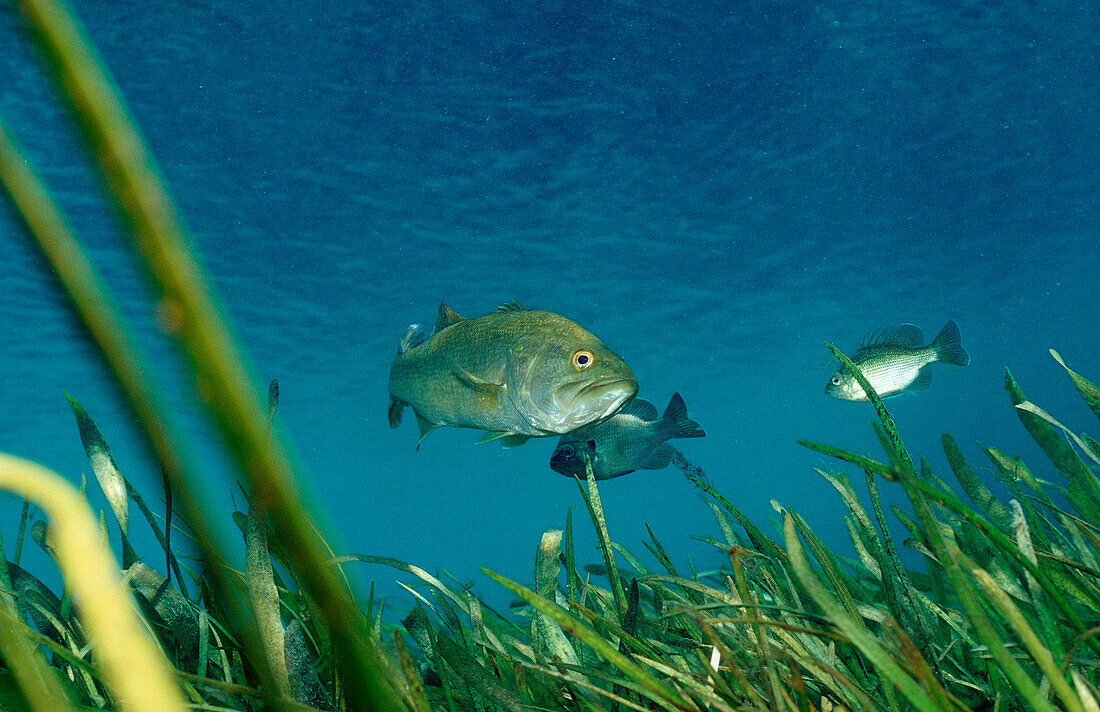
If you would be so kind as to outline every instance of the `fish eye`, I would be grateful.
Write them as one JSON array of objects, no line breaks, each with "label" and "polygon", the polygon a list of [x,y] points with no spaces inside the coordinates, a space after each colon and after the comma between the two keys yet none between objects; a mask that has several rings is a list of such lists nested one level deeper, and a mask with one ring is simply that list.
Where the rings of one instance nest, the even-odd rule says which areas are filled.
[{"label": "fish eye", "polygon": [[572,458],[575,454],[573,449],[570,445],[562,448],[560,452],[561,455],[566,458]]},{"label": "fish eye", "polygon": [[579,370],[584,370],[591,366],[594,362],[594,357],[591,351],[585,350],[581,350],[574,353],[572,357],[572,365]]},{"label": "fish eye", "polygon": [[835,375],[830,380],[831,384],[836,385],[840,385],[841,381],[840,377],[836,375]]}]

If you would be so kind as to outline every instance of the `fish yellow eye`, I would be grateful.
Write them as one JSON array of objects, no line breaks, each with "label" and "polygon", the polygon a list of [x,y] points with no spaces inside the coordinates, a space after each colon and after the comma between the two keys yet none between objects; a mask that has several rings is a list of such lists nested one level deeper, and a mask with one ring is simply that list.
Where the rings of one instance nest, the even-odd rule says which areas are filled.
[{"label": "fish yellow eye", "polygon": [[594,357],[591,351],[581,350],[574,353],[572,357],[572,365],[579,370],[584,370],[591,366],[594,361]]}]

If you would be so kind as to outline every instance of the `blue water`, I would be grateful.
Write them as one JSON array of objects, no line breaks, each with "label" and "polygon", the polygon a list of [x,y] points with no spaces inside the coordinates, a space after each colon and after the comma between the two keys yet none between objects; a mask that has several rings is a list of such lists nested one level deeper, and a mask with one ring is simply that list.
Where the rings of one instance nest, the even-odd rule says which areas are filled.
[{"label": "blue water", "polygon": [[[418,452],[411,418],[394,432],[386,426],[387,372],[399,338],[410,322],[432,323],[439,300],[472,317],[512,299],[576,319],[626,359],[641,381],[641,395],[662,407],[677,390],[709,436],[678,444],[726,495],[768,531],[775,502],[800,512],[825,540],[847,552],[843,503],[811,468],[837,465],[794,444],[799,437],[877,454],[869,405],[830,400],[822,391],[834,367],[824,341],[850,351],[868,331],[914,322],[931,338],[949,317],[958,320],[973,363],[965,369],[939,365],[930,390],[888,401],[909,447],[950,480],[938,438],[949,431],[989,483],[995,478],[975,442],[1022,454],[1040,477],[1062,482],[1023,432],[1001,386],[1006,365],[1033,399],[1078,430],[1097,426],[1047,349],[1056,347],[1074,369],[1099,380],[1100,95],[1096,73],[1100,16],[1090,2],[908,2],[899,6],[859,2],[613,3],[197,2],[108,3],[74,2],[155,155],[262,389],[272,377],[281,384],[280,421],[295,447],[312,501],[340,551],[391,556],[451,575],[499,605],[509,598],[478,567],[529,582],[539,535],[574,511],[580,563],[600,561],[577,487],[547,467],[554,440],[535,440],[514,451],[474,443],[476,432],[445,428],[429,435]],[[0,208],[0,450],[39,460],[77,483],[88,468],[63,391],[79,399],[97,421],[124,472],[151,501],[159,500],[160,479],[113,386],[5,203]],[[222,522],[242,499],[198,410],[173,347],[156,330],[147,288],[16,15],[0,14],[0,111],[50,184],[136,328],[209,464],[207,498]],[[691,535],[721,537],[706,503],[675,469],[636,472],[600,486],[611,536],[653,565],[642,544],[647,522],[681,567],[714,568],[723,555]],[[392,570],[359,565],[360,582],[375,581],[397,612],[410,605]],[[0,501],[0,529],[10,552],[20,502]],[[30,545],[28,567],[48,573],[50,563]],[[160,561],[151,537],[138,547],[152,564]]]}]

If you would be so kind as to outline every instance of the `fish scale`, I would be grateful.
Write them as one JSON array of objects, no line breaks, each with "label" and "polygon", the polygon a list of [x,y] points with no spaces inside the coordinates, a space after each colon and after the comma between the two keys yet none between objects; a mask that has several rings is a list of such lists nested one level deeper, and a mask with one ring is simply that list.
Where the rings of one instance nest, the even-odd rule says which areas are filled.
[{"label": "fish scale", "polygon": [[883,348],[874,348],[858,351],[853,360],[858,367],[861,361],[867,365],[859,367],[877,393],[886,393],[895,395],[912,384],[918,377],[922,368],[937,360],[936,351],[931,348],[918,349],[907,352],[901,349]]}]

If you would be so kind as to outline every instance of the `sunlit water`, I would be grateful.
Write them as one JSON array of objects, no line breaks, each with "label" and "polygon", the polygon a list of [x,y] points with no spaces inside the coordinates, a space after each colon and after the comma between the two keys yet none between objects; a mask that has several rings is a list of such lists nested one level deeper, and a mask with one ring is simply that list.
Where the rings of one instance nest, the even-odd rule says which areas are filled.
[{"label": "sunlit water", "polygon": [[[385,422],[387,370],[407,324],[432,323],[440,299],[469,317],[513,299],[576,319],[626,359],[641,380],[641,395],[662,407],[677,390],[709,436],[678,445],[727,496],[769,532],[773,501],[802,513],[824,539],[848,553],[840,498],[811,468],[838,466],[794,444],[805,438],[877,454],[869,406],[827,399],[823,387],[834,367],[824,341],[850,351],[867,332],[903,322],[917,323],[930,339],[949,317],[959,322],[972,365],[938,367],[930,390],[888,401],[909,447],[950,480],[938,438],[949,431],[989,482],[994,479],[974,441],[1022,454],[1043,478],[1062,482],[1023,433],[1001,385],[1006,365],[1031,397],[1079,430],[1096,425],[1047,349],[1055,346],[1076,370],[1100,379],[1098,323],[1100,103],[1095,80],[1098,16],[1088,3],[920,3],[878,8],[862,3],[661,3],[367,3],[336,1],[312,3],[74,3],[153,149],[262,389],[275,377],[282,387],[278,421],[294,444],[311,497],[341,551],[391,556],[452,575],[500,605],[508,598],[478,567],[528,582],[539,536],[573,511],[580,564],[600,560],[576,484],[548,469],[553,440],[535,440],[513,451],[474,443],[477,433],[446,428],[428,435],[418,453],[412,418],[392,432]],[[124,472],[154,502],[161,482],[111,383],[5,204],[0,210],[0,450],[35,458],[76,482],[89,471],[63,391],[79,399],[97,421]],[[157,332],[143,282],[16,16],[0,16],[0,111],[53,188],[133,323],[209,462],[207,496],[224,528],[241,496],[202,420],[171,346]],[[612,537],[653,565],[642,544],[647,522],[682,569],[717,567],[724,554],[690,536],[721,536],[706,503],[675,469],[634,473],[600,486]],[[360,581],[374,580],[397,612],[410,605],[392,570],[360,566]],[[7,498],[0,525],[10,558],[19,503]],[[152,564],[161,561],[150,536],[139,548]],[[50,568],[28,544],[32,570]]]}]

